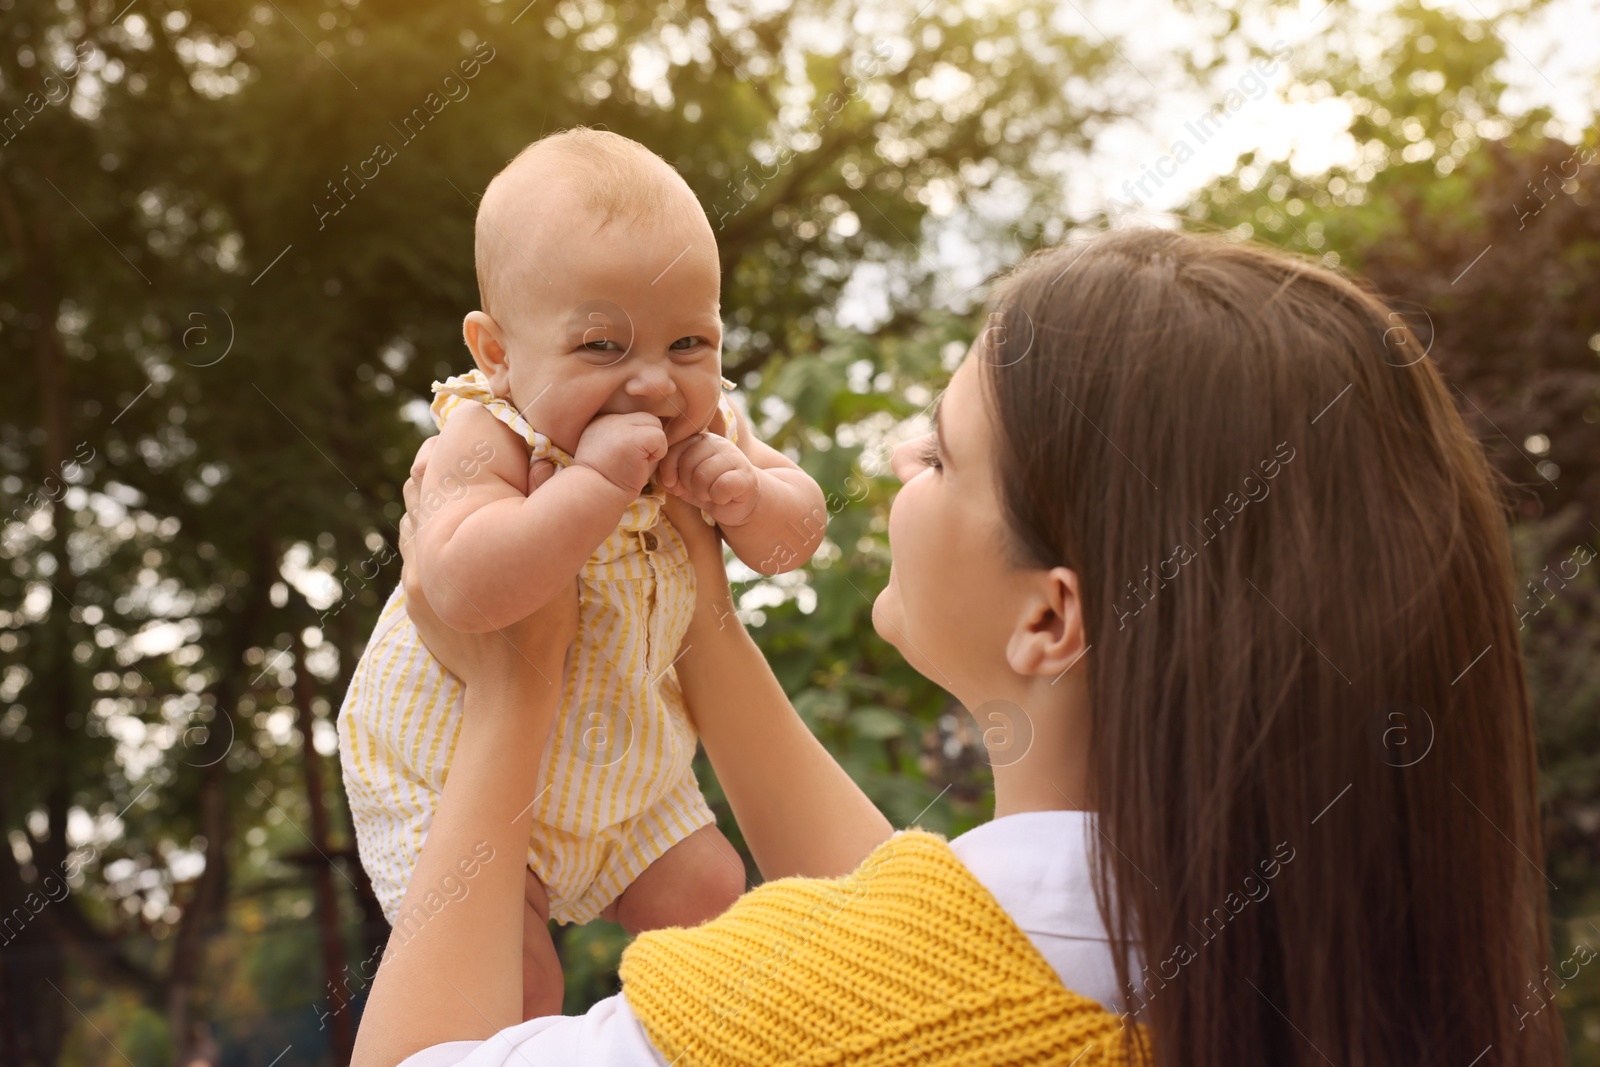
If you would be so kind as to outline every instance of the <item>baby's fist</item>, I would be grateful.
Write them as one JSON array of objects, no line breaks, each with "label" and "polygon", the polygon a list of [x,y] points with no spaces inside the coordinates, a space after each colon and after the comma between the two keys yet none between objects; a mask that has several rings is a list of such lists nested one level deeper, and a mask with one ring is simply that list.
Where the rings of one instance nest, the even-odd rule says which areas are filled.
[{"label": "baby's fist", "polygon": [[660,464],[659,479],[662,489],[695,505],[708,514],[720,527],[739,526],[748,521],[755,510],[760,497],[760,473],[749,458],[731,440],[714,433],[703,433],[686,439],[671,447]]},{"label": "baby's fist", "polygon": [[660,419],[643,412],[603,414],[594,419],[583,432],[574,455],[574,463],[595,469],[617,486],[636,497],[667,452],[666,436]]}]

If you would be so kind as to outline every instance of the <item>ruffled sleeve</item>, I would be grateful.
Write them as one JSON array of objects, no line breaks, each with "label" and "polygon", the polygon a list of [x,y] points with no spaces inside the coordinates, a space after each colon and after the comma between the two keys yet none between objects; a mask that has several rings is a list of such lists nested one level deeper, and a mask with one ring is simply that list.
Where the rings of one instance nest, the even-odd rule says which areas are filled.
[{"label": "ruffled sleeve", "polygon": [[574,458],[557,446],[544,434],[532,428],[509,400],[495,395],[486,376],[476,368],[464,374],[452,376],[443,382],[434,381],[431,387],[435,396],[430,406],[430,412],[437,426],[441,428],[450,415],[466,402],[475,402],[487,408],[494,417],[509,427],[523,439],[530,449],[529,464],[546,458],[560,467],[570,466]]},{"label": "ruffled sleeve", "polygon": [[732,391],[736,389],[736,384],[725,378],[721,378],[722,391],[718,395],[718,407],[723,416],[726,431],[724,435],[730,442],[739,443],[737,412],[731,396]]}]

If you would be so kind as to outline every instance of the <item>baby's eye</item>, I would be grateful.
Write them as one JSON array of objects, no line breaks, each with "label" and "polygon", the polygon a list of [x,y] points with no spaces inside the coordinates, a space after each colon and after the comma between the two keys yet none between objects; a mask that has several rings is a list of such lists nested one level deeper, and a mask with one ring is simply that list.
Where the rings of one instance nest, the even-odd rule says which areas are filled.
[{"label": "baby's eye", "polygon": [[930,435],[920,451],[918,457],[923,464],[936,470],[942,470],[942,464],[938,455],[937,441]]},{"label": "baby's eye", "polygon": [[686,351],[707,343],[703,337],[695,336],[687,336],[678,339],[669,346],[671,350],[678,351]]},{"label": "baby's eye", "polygon": [[621,351],[620,347],[616,342],[609,340],[591,340],[583,343],[580,347],[588,351],[594,352]]}]

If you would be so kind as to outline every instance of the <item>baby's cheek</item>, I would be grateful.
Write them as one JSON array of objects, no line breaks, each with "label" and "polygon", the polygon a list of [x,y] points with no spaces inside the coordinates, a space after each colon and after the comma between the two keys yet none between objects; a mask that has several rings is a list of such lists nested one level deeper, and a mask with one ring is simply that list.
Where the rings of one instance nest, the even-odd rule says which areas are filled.
[{"label": "baby's cheek", "polygon": [[538,430],[546,434],[559,447],[570,454],[574,452],[584,432],[598,415],[606,397],[593,391],[572,388],[562,389],[557,386],[548,389],[530,409],[524,409],[529,422]]},{"label": "baby's cheek", "polygon": [[[689,414],[694,425],[699,426],[709,426],[715,431],[718,427],[715,415],[721,392],[720,376],[707,375],[703,378],[699,375],[683,389]],[[723,436],[727,436],[725,427],[722,432]]]}]

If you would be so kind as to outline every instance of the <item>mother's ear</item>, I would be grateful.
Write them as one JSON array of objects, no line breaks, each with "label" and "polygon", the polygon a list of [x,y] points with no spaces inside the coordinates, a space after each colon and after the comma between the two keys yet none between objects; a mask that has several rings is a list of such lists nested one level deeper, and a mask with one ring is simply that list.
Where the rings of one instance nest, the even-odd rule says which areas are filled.
[{"label": "mother's ear", "polygon": [[1064,566],[1032,572],[1025,580],[1023,605],[1016,624],[1007,641],[1006,652],[1008,664],[1017,674],[1033,676],[1058,676],[1072,666],[1085,651],[1079,582],[1076,572]]}]

